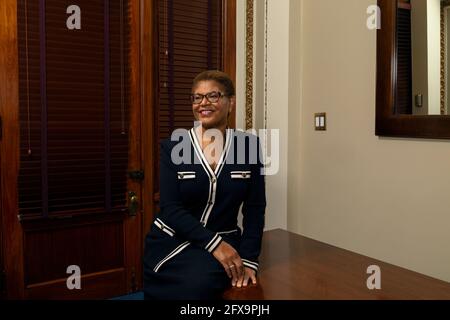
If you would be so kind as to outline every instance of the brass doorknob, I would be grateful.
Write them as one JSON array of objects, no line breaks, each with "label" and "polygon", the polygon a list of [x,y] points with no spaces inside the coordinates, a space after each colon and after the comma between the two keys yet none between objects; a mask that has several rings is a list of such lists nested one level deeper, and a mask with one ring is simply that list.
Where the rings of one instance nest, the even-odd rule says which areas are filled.
[{"label": "brass doorknob", "polygon": [[139,205],[139,203],[137,195],[133,192],[129,192],[129,206],[128,211],[130,216],[136,216],[138,211]]}]

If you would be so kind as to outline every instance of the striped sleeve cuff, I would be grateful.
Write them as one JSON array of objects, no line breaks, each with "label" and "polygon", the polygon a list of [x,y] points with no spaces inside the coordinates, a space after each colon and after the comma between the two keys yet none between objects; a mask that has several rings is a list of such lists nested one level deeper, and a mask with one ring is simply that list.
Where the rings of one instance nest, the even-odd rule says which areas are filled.
[{"label": "striped sleeve cuff", "polygon": [[223,240],[221,236],[220,235],[216,233],[214,237],[211,240],[206,246],[205,249],[209,251],[208,252],[212,253],[219,245],[222,241]]},{"label": "striped sleeve cuff", "polygon": [[252,269],[256,271],[257,272],[258,272],[259,264],[256,262],[251,261],[246,259],[242,259],[243,264],[244,266]]},{"label": "striped sleeve cuff", "polygon": [[162,220],[158,218],[154,222],[154,224],[164,232],[173,237],[175,235],[175,231],[164,223]]}]

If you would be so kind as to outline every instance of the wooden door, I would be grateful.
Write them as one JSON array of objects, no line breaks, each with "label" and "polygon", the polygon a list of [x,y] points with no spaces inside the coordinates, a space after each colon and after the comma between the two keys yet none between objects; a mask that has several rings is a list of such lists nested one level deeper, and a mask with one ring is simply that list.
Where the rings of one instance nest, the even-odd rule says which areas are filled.
[{"label": "wooden door", "polygon": [[[144,187],[153,184],[139,174],[129,175],[131,171],[143,171],[146,159],[142,152],[151,141],[141,139],[141,133],[146,123],[142,118],[140,91],[140,16],[142,3],[138,0],[81,0],[75,2],[67,0],[2,0],[0,6],[2,25],[0,36],[0,71],[1,115],[3,122],[3,135],[1,143],[1,213],[3,237],[3,252],[6,276],[7,298],[72,299],[108,298],[140,290],[142,285],[143,220],[149,220],[152,212],[147,210],[145,218],[142,202]],[[78,270],[81,277],[77,282]]]}]

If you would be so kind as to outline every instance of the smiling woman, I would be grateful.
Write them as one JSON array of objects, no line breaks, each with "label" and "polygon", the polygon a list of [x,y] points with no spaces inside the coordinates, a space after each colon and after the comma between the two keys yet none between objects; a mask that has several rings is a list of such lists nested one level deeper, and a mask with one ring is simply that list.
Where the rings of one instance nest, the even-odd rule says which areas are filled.
[{"label": "smiling woman", "polygon": [[218,71],[206,71],[199,74],[193,81],[193,92],[191,96],[191,100],[193,104],[193,110],[195,118],[202,123],[202,126],[207,129],[210,128],[216,128],[224,132],[227,125],[228,119],[232,112],[235,105],[235,92],[233,84],[230,78],[225,73]]},{"label": "smiling woman", "polygon": [[[190,98],[193,104],[193,111],[195,119],[201,123],[201,130],[197,130],[197,135],[201,140],[202,151],[210,145],[212,145],[214,152],[205,152],[205,157],[214,170],[218,162],[221,153],[223,149],[223,140],[220,135],[225,136],[225,131],[228,124],[228,120],[233,110],[235,103],[235,92],[233,84],[230,78],[225,73],[218,71],[206,71],[199,74],[193,81],[193,93]],[[211,129],[219,130],[220,134],[209,135],[214,132]],[[210,133],[204,132],[209,130]]]},{"label": "smiling woman", "polygon": [[[177,133],[178,138],[190,140],[187,160],[180,163],[173,160],[174,149],[177,144],[176,139],[166,139],[161,144],[160,177],[160,210],[146,239],[144,259],[144,290],[146,299],[218,299],[228,286],[246,287],[250,283],[256,284],[256,275],[264,225],[265,201],[264,177],[261,172],[262,162],[252,163],[249,156],[245,161],[236,161],[239,156],[248,155],[254,146],[259,146],[256,136],[228,129],[228,119],[234,107],[234,87],[228,75],[219,71],[205,71],[194,78],[191,97],[193,114],[199,125],[181,135]],[[239,210],[242,204],[243,222],[243,231],[237,225]],[[244,148],[237,148],[239,141],[246,141]],[[208,152],[211,144],[215,152]]]}]

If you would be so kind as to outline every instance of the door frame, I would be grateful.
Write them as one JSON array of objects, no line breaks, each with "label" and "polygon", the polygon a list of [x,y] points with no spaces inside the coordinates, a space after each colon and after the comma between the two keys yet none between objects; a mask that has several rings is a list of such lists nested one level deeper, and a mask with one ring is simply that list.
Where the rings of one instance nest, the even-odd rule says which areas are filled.
[{"label": "door frame", "polygon": [[[130,121],[139,125],[137,128],[129,127],[129,154],[133,154],[138,155],[129,162],[129,170],[141,170],[145,168],[143,157],[145,146],[142,145],[146,142],[142,139],[145,126],[145,120],[143,104],[141,99],[142,93],[141,68],[142,56],[141,58],[142,46],[142,42],[141,38],[142,30],[141,22],[142,0],[130,0],[130,17],[131,21],[130,28],[130,53],[130,76],[131,80],[130,87],[130,105],[136,106],[131,110],[135,110],[130,115]],[[144,216],[147,212],[143,202],[145,198],[144,185],[147,178],[143,181],[134,181],[128,178],[127,191],[136,191],[139,195],[140,210],[136,216],[128,218],[124,220],[124,240],[124,250],[126,258],[125,265],[127,272],[127,291],[130,293],[142,290],[143,279],[142,274],[143,270],[142,261],[143,245],[142,236]],[[140,245],[137,251],[134,247],[137,242]],[[131,266],[126,264],[131,262]],[[127,250],[125,248],[133,248]]]},{"label": "door frame", "polygon": [[[236,53],[237,47],[236,40],[237,18],[237,5],[236,0],[223,0],[223,39],[224,39],[222,48],[223,66],[223,71],[229,75],[236,87]],[[231,119],[231,123],[228,124],[232,128],[236,128],[236,107],[232,109]]]},{"label": "door frame", "polygon": [[144,239],[150,228],[153,218],[157,200],[153,198],[154,190],[154,167],[153,165],[156,160],[154,156],[153,147],[155,142],[155,138],[153,129],[154,117],[154,110],[157,103],[157,89],[158,79],[157,72],[158,44],[157,21],[157,0],[140,0],[140,59],[141,91],[142,136],[141,151],[143,168],[145,176],[142,187],[143,192],[142,203],[143,210],[142,239],[142,243],[144,243]]},{"label": "door frame", "polygon": [[3,136],[1,146],[1,197],[1,213],[3,233],[3,242],[4,266],[6,273],[6,296],[10,298],[24,298],[24,269],[16,266],[24,266],[23,249],[23,232],[17,216],[18,208],[18,202],[17,181],[19,165],[19,99],[19,64],[17,22],[17,0],[2,0],[0,4],[0,18],[4,22],[0,32],[0,115],[3,120]]}]

